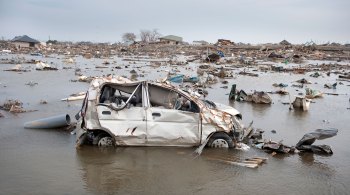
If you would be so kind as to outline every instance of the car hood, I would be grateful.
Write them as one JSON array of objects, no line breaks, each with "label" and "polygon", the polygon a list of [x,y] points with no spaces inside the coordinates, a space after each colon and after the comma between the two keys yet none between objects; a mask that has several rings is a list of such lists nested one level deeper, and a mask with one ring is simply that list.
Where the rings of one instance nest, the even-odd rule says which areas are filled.
[{"label": "car hood", "polygon": [[214,102],[216,106],[216,110],[217,109],[221,111],[225,112],[233,116],[239,116],[237,117],[242,118],[242,116],[240,112],[234,108],[230,106],[225,105],[220,103]]}]

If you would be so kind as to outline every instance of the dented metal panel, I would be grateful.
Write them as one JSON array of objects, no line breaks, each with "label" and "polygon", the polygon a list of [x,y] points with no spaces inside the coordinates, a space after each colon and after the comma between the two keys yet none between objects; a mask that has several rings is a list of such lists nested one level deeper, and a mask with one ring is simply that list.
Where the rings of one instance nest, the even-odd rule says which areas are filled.
[{"label": "dented metal panel", "polygon": [[98,106],[97,108],[98,116],[100,121],[101,127],[108,129],[112,133],[117,137],[116,141],[120,140],[124,141],[116,144],[135,145],[142,145],[146,144],[147,131],[146,126],[146,117],[144,108],[138,107],[127,108],[121,111],[115,111],[111,109],[104,106]]},{"label": "dented metal panel", "polygon": [[85,128],[88,129],[100,129],[101,126],[100,125],[96,108],[96,104],[95,101],[90,101],[90,100],[88,101],[87,110],[84,117]]},{"label": "dented metal panel", "polygon": [[200,130],[199,129],[199,114],[190,112],[181,111],[168,109],[154,108],[150,108],[146,110],[147,116],[147,145],[153,145],[158,146],[162,145],[171,146],[190,146],[199,145]]}]

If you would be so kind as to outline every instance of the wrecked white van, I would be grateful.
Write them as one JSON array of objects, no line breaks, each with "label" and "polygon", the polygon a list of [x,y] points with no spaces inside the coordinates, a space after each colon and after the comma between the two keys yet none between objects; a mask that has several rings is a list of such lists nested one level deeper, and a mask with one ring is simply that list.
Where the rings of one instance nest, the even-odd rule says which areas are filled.
[{"label": "wrecked white van", "polygon": [[174,86],[163,83],[155,83],[144,81],[133,82],[123,77],[109,77],[105,78],[96,78],[91,83],[82,106],[80,123],[76,131],[77,139],[77,146],[84,143],[102,146],[112,146],[110,145],[122,146],[198,146],[206,142],[209,147],[234,147],[236,138],[240,135],[243,129],[239,121],[241,114],[234,108],[206,100],[202,100],[197,97]]}]

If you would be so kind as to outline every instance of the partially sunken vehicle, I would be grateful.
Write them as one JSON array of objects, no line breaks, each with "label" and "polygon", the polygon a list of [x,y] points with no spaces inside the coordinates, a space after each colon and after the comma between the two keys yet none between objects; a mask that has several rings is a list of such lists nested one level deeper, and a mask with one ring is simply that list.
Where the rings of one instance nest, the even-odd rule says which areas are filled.
[{"label": "partially sunken vehicle", "polygon": [[179,146],[183,147],[198,146],[206,142],[208,147],[222,147],[227,148],[234,147],[237,139],[242,133],[243,129],[239,120],[243,117],[236,109],[228,106],[201,99],[192,93],[182,90],[177,87],[164,83],[141,81],[134,82],[122,77],[106,77],[95,79],[91,82],[80,112],[80,122],[76,131],[77,141],[77,145],[86,144],[91,144],[101,146]]}]

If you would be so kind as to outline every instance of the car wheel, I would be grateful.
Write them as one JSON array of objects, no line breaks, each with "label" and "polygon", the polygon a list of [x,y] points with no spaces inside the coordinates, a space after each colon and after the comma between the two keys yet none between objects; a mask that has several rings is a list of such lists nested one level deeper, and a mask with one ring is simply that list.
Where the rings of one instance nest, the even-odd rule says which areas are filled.
[{"label": "car wheel", "polygon": [[113,142],[113,138],[106,134],[100,134],[99,136],[98,134],[98,139],[97,146],[100,147],[110,147],[114,145]]},{"label": "car wheel", "polygon": [[208,144],[209,147],[214,148],[233,148],[233,142],[231,138],[225,133],[216,133],[210,137]]}]

